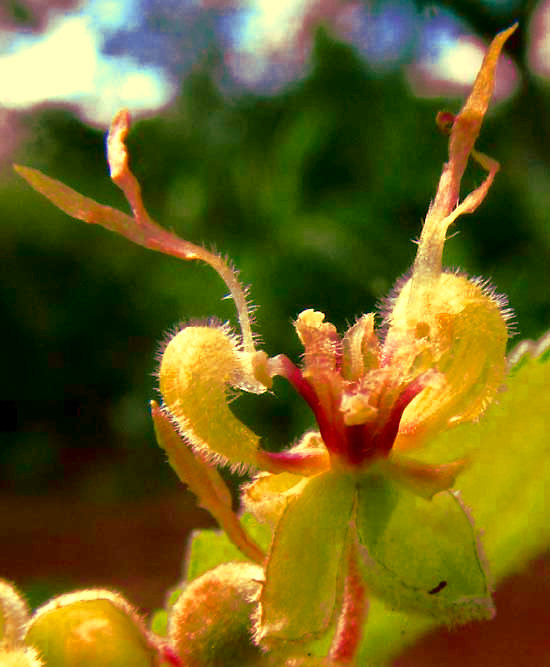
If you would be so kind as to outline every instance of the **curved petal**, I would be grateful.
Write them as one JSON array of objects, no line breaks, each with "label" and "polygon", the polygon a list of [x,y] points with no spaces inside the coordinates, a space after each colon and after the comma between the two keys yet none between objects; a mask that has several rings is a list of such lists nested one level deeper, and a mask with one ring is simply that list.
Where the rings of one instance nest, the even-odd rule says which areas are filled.
[{"label": "curved petal", "polygon": [[246,370],[236,342],[225,327],[189,326],[180,331],[168,344],[163,353],[159,375],[161,392],[166,410],[187,442],[207,461],[230,463],[237,469],[258,465],[258,451],[260,438],[235,417],[228,406],[228,385],[239,385]]}]

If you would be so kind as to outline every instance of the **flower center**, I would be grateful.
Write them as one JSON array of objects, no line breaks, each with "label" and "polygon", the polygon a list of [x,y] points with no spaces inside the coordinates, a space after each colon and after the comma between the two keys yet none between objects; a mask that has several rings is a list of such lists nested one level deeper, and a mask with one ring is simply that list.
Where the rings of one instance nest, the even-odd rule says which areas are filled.
[{"label": "flower center", "polygon": [[[384,458],[388,456],[397,437],[402,416],[406,408],[425,386],[430,373],[423,373],[395,391],[389,382],[389,375],[385,374],[379,376],[382,386],[377,387],[378,406],[368,405],[371,394],[358,390],[352,393],[346,393],[345,386],[349,385],[340,374],[339,369],[311,375],[300,369],[283,354],[276,359],[280,365],[280,372],[308,404],[316,419],[322,439],[332,458],[352,467],[363,466],[379,458]],[[350,403],[356,404],[350,408]]]}]

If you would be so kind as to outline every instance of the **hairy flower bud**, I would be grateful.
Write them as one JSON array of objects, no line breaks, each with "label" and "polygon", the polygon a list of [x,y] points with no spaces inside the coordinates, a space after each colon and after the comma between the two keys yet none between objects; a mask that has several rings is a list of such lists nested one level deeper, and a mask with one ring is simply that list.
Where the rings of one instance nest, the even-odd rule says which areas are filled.
[{"label": "hairy flower bud", "polygon": [[385,343],[386,357],[384,361],[401,367],[402,372],[415,376],[431,368],[436,371],[425,388],[407,407],[401,420],[399,436],[395,444],[396,451],[416,444],[418,437],[464,421],[471,421],[479,417],[496,393],[505,376],[505,352],[508,335],[506,320],[508,315],[502,307],[502,300],[483,285],[460,275],[442,272],[436,282],[412,294],[413,278],[406,282],[396,298],[390,318],[390,327]]},{"label": "hairy flower bud", "polygon": [[25,624],[27,623],[29,614],[26,603],[14,586],[4,580],[0,580],[0,646],[6,648],[16,646],[21,640],[24,634]]},{"label": "hairy flower bud", "polygon": [[169,622],[169,634],[177,653],[186,667],[230,667],[261,666],[264,654],[252,643],[251,633],[252,623],[250,618],[264,578],[263,571],[259,566],[243,562],[229,562],[209,571],[189,584],[175,603]]},{"label": "hairy flower bud", "polygon": [[81,591],[59,596],[39,609],[30,622],[25,639],[26,643],[37,649],[48,667],[130,667],[153,667],[156,663],[156,648],[136,611],[118,594],[99,589]]},{"label": "hairy flower bud", "polygon": [[20,647],[21,648],[8,649],[0,648],[0,665],[3,667],[44,667],[44,664],[39,657],[38,653],[35,649]]}]

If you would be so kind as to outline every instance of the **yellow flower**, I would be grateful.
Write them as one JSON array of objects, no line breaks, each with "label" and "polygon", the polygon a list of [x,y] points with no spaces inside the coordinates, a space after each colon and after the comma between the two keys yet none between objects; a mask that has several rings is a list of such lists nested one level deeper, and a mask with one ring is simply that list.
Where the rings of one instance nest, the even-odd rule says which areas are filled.
[{"label": "yellow flower", "polygon": [[[168,453],[170,463],[243,553],[266,568],[258,603],[256,640],[266,645],[281,640],[306,640],[325,633],[334,620],[345,579],[345,599],[331,655],[335,661],[355,651],[365,610],[364,582],[392,606],[420,610],[451,622],[490,617],[493,612],[490,586],[478,537],[457,492],[448,491],[466,461],[427,462],[419,455],[447,428],[480,418],[504,379],[508,310],[486,283],[442,269],[442,253],[448,229],[460,215],[474,211],[485,197],[498,170],[498,163],[473,149],[492,93],[497,58],[516,25],[494,37],[466,104],[450,125],[449,160],[444,166],[436,195],[426,215],[413,267],[388,300],[380,332],[376,331],[373,313],[364,315],[341,337],[320,311],[306,310],[297,317],[295,328],[305,350],[301,368],[283,354],[271,358],[256,348],[246,294],[232,268],[221,257],[169,233],[150,219],[142,203],[139,184],[130,170],[124,141],[129,127],[129,114],[123,110],[113,120],[107,144],[112,180],[124,191],[134,217],[96,203],[35,170],[21,167],[16,169],[37,189],[70,215],[115,230],[138,244],[184,259],[199,259],[211,265],[225,281],[236,304],[242,335],[234,335],[226,325],[188,326],[177,333],[164,349],[159,374],[163,406],[153,403],[152,412],[159,443]],[[261,393],[270,388],[274,376],[283,376],[309,405],[318,426],[296,445],[278,454],[262,450],[259,437],[237,419],[228,406],[232,389]],[[273,534],[267,557],[247,534],[232,508],[232,497],[213,463],[263,470],[243,491],[244,504],[261,520],[272,525]],[[459,203],[459,185],[471,155],[488,173],[483,183]]]}]

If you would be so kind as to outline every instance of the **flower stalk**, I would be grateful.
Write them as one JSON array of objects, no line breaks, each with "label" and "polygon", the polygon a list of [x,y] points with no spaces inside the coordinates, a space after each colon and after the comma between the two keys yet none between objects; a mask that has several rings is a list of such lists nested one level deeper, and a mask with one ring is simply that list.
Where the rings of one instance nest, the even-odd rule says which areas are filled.
[{"label": "flower stalk", "polygon": [[335,635],[332,642],[329,654],[329,658],[338,665],[353,665],[359,648],[367,618],[369,604],[366,587],[359,568],[357,546],[352,544],[349,551],[348,560],[348,569],[345,584],[343,605],[339,616]]}]

